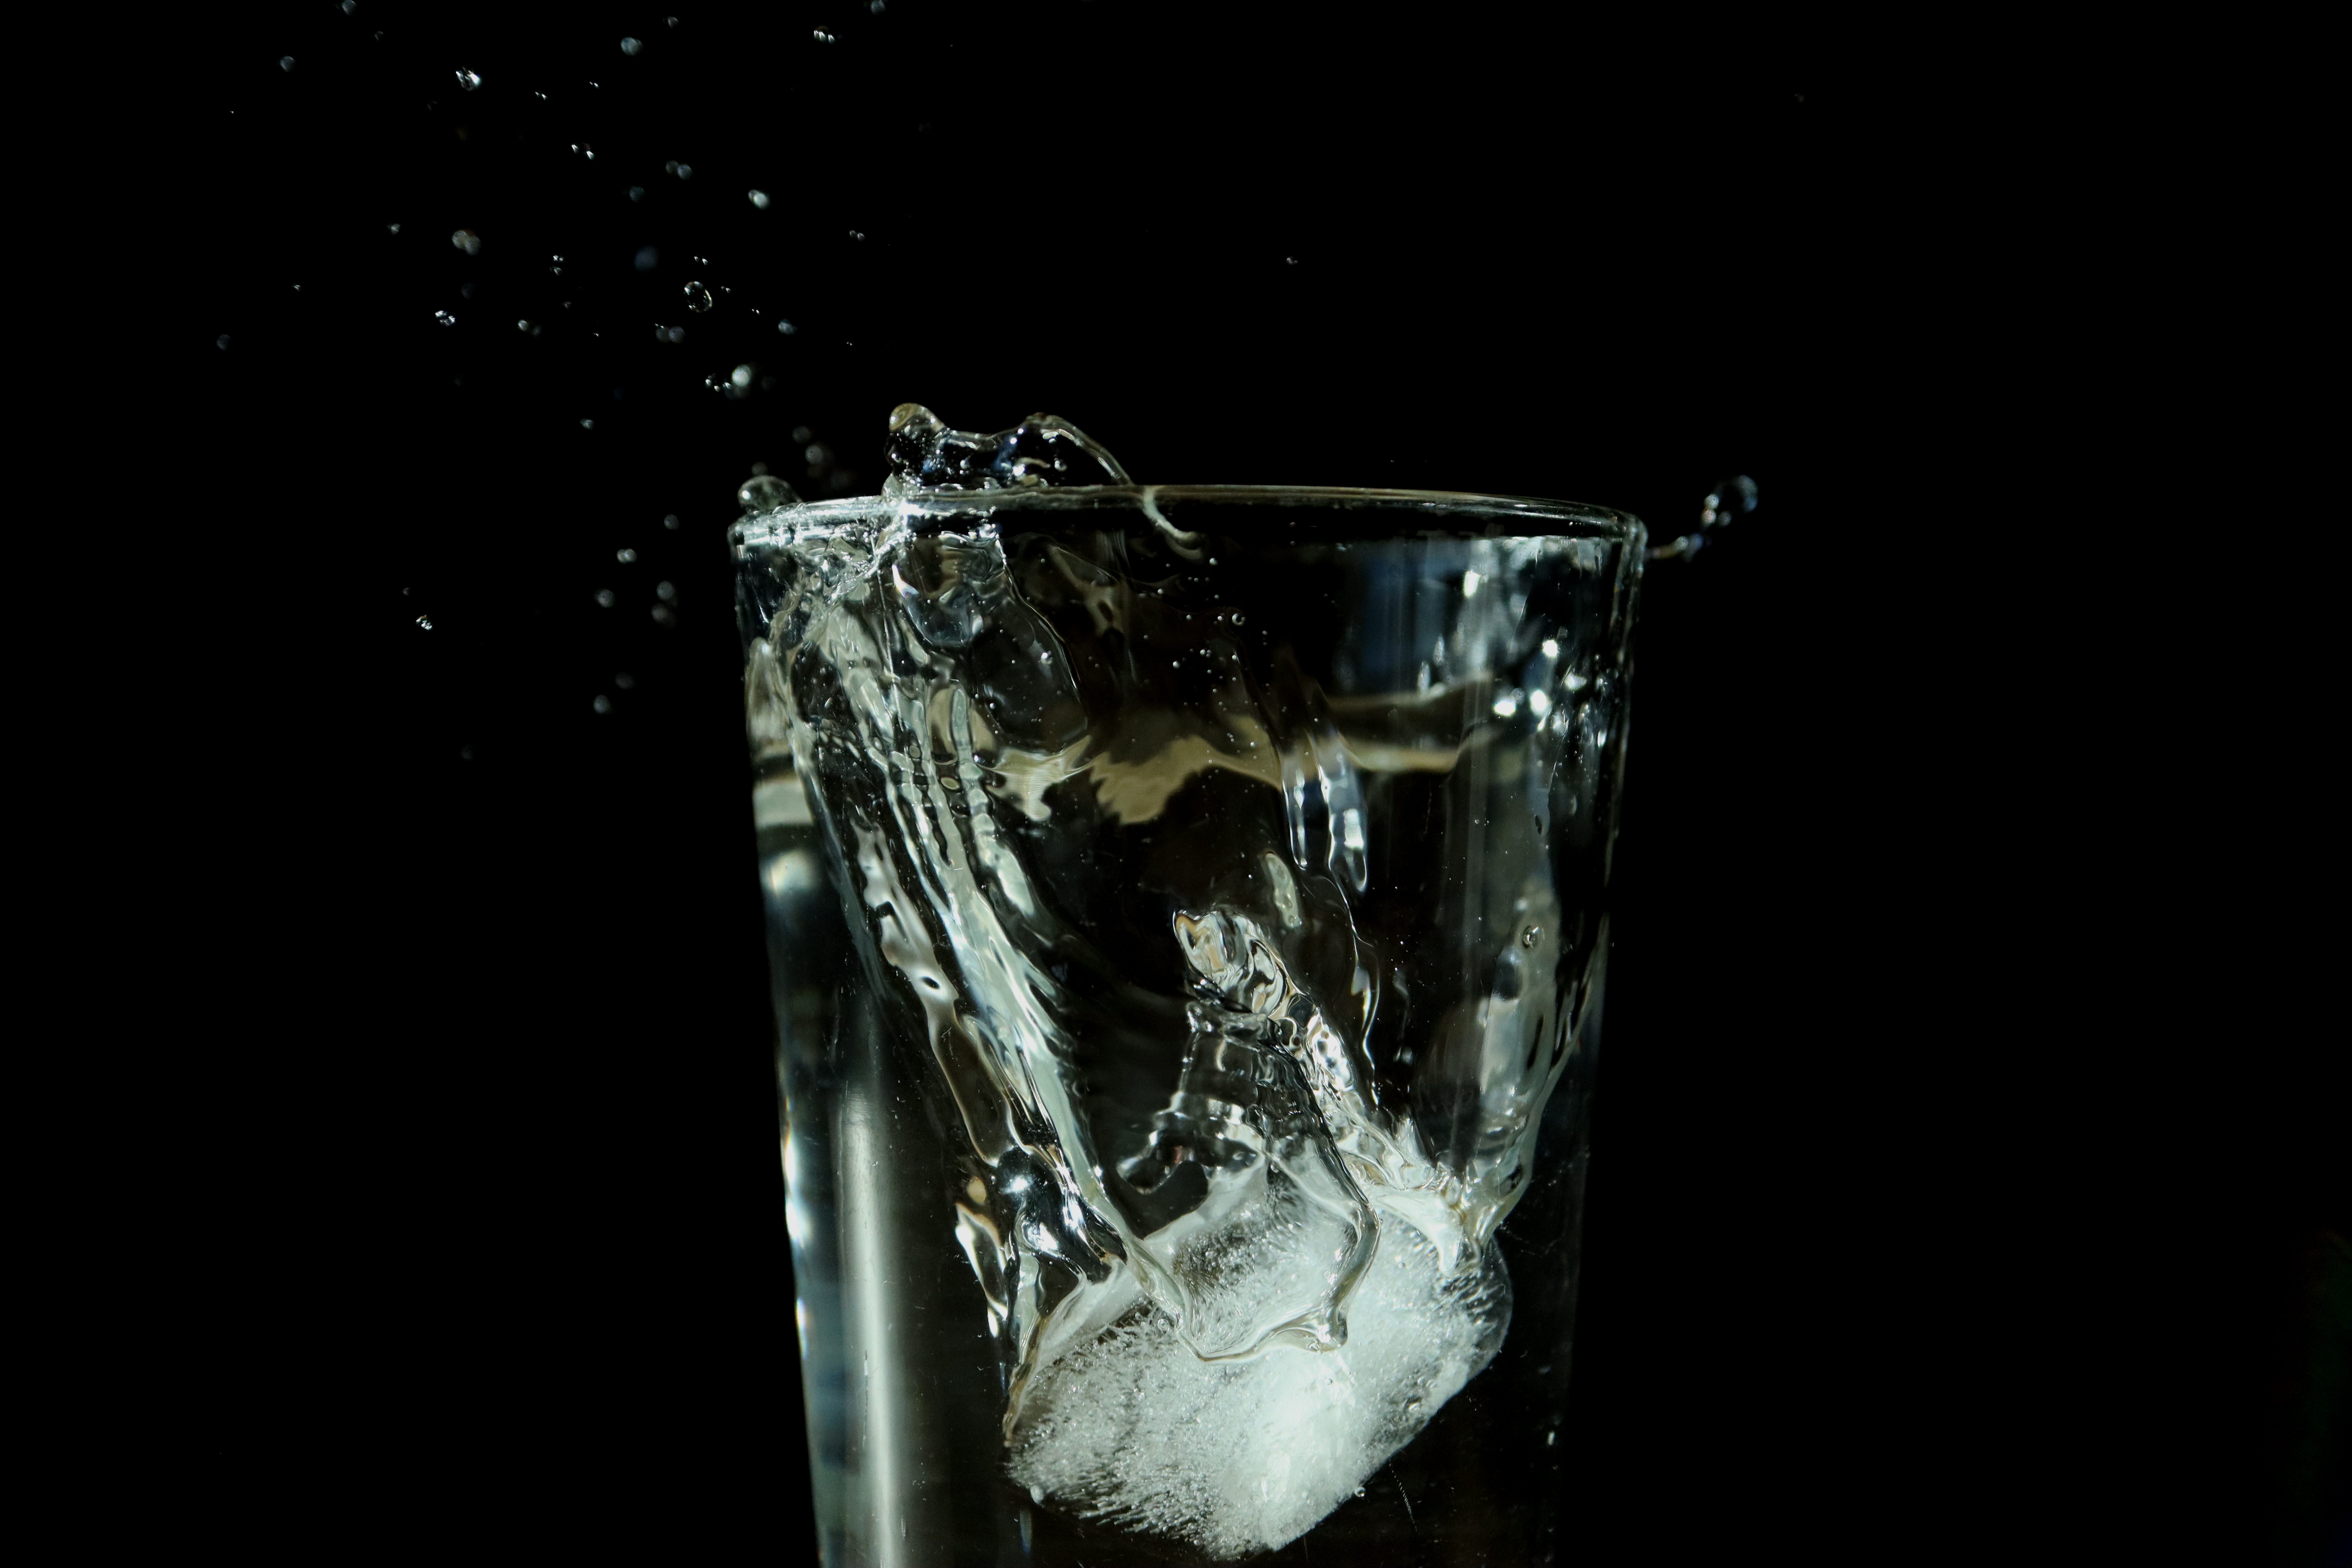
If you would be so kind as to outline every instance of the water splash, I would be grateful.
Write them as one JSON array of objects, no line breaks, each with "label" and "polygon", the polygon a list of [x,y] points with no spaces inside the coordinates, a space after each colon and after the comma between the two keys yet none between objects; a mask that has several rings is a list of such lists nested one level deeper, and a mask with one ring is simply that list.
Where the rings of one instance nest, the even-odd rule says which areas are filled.
[{"label": "water splash", "polygon": [[1758,504],[1759,491],[1755,481],[1743,474],[1719,482],[1704,498],[1700,510],[1699,531],[1683,534],[1661,545],[1650,547],[1647,552],[1648,560],[1685,559],[1697,553],[1706,544],[1706,530],[1716,528],[1753,511]]},{"label": "water splash", "polygon": [[922,405],[901,404],[890,416],[885,457],[890,471],[884,483],[884,494],[1005,487],[1121,485],[1132,482],[1110,453],[1066,421],[1049,415],[1034,415],[1011,429],[989,436],[955,431]]}]

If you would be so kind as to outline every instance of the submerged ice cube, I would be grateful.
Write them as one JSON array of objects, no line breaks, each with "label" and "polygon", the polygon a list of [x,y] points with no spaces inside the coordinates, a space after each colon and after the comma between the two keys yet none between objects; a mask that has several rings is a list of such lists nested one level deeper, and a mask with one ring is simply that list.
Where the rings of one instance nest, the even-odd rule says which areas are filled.
[{"label": "submerged ice cube", "polygon": [[[1351,555],[1193,530],[1072,425],[1039,415],[998,436],[969,436],[912,404],[892,413],[885,497],[768,514],[777,572],[745,602],[753,735],[790,741],[878,998],[937,1069],[925,1088],[962,1143],[951,1225],[980,1283],[1008,1372],[1003,1426],[1009,1475],[1050,1508],[1232,1557],[1283,1545],[1326,1517],[1489,1363],[1507,1332],[1512,1291],[1494,1233],[1524,1189],[1538,1121],[1588,1017],[1607,940],[1595,918],[1621,737],[1622,683],[1595,657],[1638,569],[1582,539],[1423,538]],[[1057,509],[992,506],[986,491],[1120,486]],[[1389,640],[1360,647],[1330,629],[1339,613]],[[1311,675],[1297,649],[1319,642],[1338,663]]]}]

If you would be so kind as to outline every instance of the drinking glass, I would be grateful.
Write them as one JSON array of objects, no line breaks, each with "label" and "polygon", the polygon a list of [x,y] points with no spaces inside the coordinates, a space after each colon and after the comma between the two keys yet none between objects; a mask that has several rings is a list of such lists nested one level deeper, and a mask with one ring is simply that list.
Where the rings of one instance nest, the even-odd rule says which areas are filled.
[{"label": "drinking glass", "polygon": [[1541,1563],[1563,1545],[1557,1441],[1568,1387],[1590,1102],[1609,941],[1606,894],[1626,740],[1630,640],[1644,552],[1639,521],[1594,506],[1446,492],[1124,484],[937,489],[780,508],[735,527],[756,812],[775,992],[783,1155],[814,1498],[827,1564],[1104,1564],[1130,1562]]}]

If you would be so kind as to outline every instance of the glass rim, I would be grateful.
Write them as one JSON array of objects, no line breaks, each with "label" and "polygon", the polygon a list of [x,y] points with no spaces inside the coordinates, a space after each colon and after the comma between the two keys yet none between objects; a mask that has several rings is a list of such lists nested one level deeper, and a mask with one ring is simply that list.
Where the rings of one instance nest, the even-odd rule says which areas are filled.
[{"label": "glass rim", "polygon": [[[730,525],[730,537],[739,546],[781,541],[784,528],[892,517],[991,514],[1002,509],[1076,511],[1125,505],[1151,512],[1162,501],[1206,500],[1244,504],[1297,505],[1336,512],[1360,509],[1402,510],[1435,518],[1470,516],[1486,520],[1495,535],[1535,537],[1601,533],[1637,544],[1648,536],[1644,523],[1629,512],[1583,502],[1474,492],[1333,486],[1128,484],[1094,486],[1033,486],[914,490],[901,495],[876,494],[800,503],[740,518]],[[1506,521],[1570,526],[1493,527]]]}]

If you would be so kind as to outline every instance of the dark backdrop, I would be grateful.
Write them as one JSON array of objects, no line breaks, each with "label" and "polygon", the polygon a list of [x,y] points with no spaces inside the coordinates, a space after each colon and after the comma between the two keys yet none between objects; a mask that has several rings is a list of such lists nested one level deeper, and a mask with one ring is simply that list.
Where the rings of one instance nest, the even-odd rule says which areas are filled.
[{"label": "dark backdrop", "polygon": [[[192,56],[190,106],[164,146],[195,268],[176,330],[198,459],[195,635],[167,638],[143,679],[194,700],[209,825],[189,854],[253,921],[175,912],[195,998],[239,1043],[167,1069],[208,1128],[163,1205],[212,1311],[194,1406],[227,1403],[208,1516],[292,1544],[381,1539],[806,1558],[810,1542],[726,524],[758,464],[813,495],[876,488],[887,412],[911,398],[974,430],[1045,410],[1076,421],[1145,480],[1387,484],[1587,499],[1682,531],[1717,479],[1752,474],[1761,509],[1645,588],[1568,1472],[1581,1562],[1677,1563],[1762,1551],[1869,1563],[2120,1551],[2155,1539],[2268,1542],[2288,1517],[2299,1282],[2330,1217],[2310,1154],[2328,1128],[2285,1065],[2232,1110],[2270,1162],[2218,1186],[2186,1171],[2137,1075],[2178,1067],[2085,912],[2106,863],[2058,852],[2093,810],[2061,761],[2099,685],[2066,718],[2036,705],[2032,674],[2072,645],[2064,595],[2032,554],[1951,546],[2034,501],[1973,481],[2020,433],[1981,415],[2039,372],[1991,351],[2039,241],[1999,213],[1998,140],[2017,93],[1948,90],[1920,44],[1855,58],[1803,28],[1623,36],[1529,8],[1393,13],[1063,4],[497,8],[320,0],[219,24]],[[2189,1452],[2170,1437],[2185,1407],[2222,1413]]]}]

